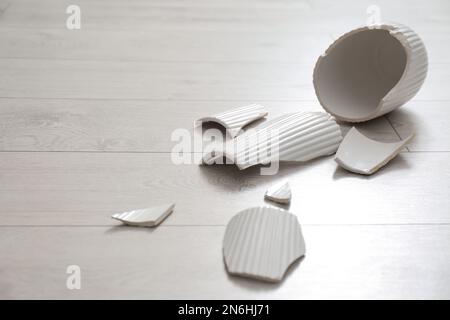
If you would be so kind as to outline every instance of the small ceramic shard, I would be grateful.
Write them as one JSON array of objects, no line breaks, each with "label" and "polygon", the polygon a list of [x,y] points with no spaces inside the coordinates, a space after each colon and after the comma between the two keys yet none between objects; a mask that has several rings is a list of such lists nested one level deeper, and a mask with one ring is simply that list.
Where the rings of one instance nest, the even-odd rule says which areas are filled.
[{"label": "small ceramic shard", "polygon": [[221,125],[225,128],[232,138],[236,137],[241,130],[247,125],[257,120],[265,117],[268,113],[263,106],[256,104],[240,107],[221,113],[208,117],[204,117],[197,120],[196,123],[209,122],[213,122],[217,123]]},{"label": "small ceramic shard", "polygon": [[112,215],[112,218],[120,221],[125,224],[133,226],[152,227],[159,225],[166,217],[172,213],[174,208],[175,204],[168,204],[164,205],[142,209],[130,211],[129,212],[119,213]]},{"label": "small ceramic shard", "polygon": [[208,164],[217,163],[217,160],[225,157],[228,161],[236,164],[240,170],[259,164],[265,164],[277,161],[291,161],[304,162],[322,156],[329,155],[335,153],[342,139],[342,135],[340,127],[330,115],[322,112],[301,112],[288,114],[266,122],[254,129],[249,130],[234,139],[227,142],[223,150],[219,149],[203,155],[203,163]]},{"label": "small ceramic shard", "polygon": [[231,274],[253,278],[266,281],[277,282],[282,280],[286,271],[291,264],[305,254],[305,245],[300,225],[296,216],[287,211],[275,208],[265,207],[256,207],[242,211],[234,216],[229,222],[226,228],[223,243],[223,253],[227,271]]},{"label": "small ceramic shard", "polygon": [[265,197],[267,199],[278,203],[285,204],[289,203],[291,200],[291,190],[288,182],[286,181],[285,181],[269,188],[266,192]]},{"label": "small ceramic shard", "polygon": [[377,141],[370,139],[361,133],[354,127],[347,133],[336,153],[335,161],[342,167],[347,170],[357,173],[367,175],[373,174],[395,157],[409,141],[413,138],[413,134],[401,141],[392,143],[386,143]]}]

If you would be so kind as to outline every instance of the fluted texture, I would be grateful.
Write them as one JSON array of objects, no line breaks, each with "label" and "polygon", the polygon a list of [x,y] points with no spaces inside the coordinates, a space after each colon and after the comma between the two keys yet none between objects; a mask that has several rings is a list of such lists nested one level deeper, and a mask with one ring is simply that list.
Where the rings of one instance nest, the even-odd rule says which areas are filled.
[{"label": "fluted texture", "polygon": [[425,80],[427,74],[428,64],[427,52],[423,42],[415,32],[408,27],[400,24],[392,24],[390,25],[384,25],[386,29],[390,30],[390,33],[404,45],[407,53],[407,63],[405,71],[401,79],[389,93],[383,98],[378,110],[378,115],[381,115],[391,111],[402,105],[411,99],[418,92]]},{"label": "fluted texture", "polygon": [[320,156],[333,154],[337,149],[342,139],[341,129],[330,115],[320,112],[305,112],[303,113],[297,113],[287,114],[266,123],[259,127],[254,131],[247,132],[237,138],[235,159],[237,165],[241,170],[257,164],[264,163],[270,163],[276,161],[307,161]]},{"label": "fluted texture", "polygon": [[288,267],[297,259],[305,254],[305,246],[300,226],[296,217],[292,214],[286,211],[274,208],[264,207],[255,207],[243,211],[234,216],[227,225],[223,242],[223,253],[228,272],[235,274],[259,279],[269,281],[280,281],[283,277]]},{"label": "fluted texture", "polygon": [[221,125],[226,128],[231,137],[237,136],[241,129],[250,123],[266,116],[268,113],[263,106],[256,104],[246,106],[237,108],[221,113],[208,117],[204,117],[197,120],[197,123],[202,122],[215,122]]},{"label": "fluted texture", "polygon": [[[420,37],[411,29],[404,25],[393,23],[385,23],[378,25],[366,26],[352,30],[342,35],[329,46],[325,53],[318,58],[313,73],[313,82],[316,94],[322,106],[338,120],[350,122],[361,122],[371,120],[387,113],[403,105],[417,94],[424,82],[427,74],[428,66],[428,61],[427,52],[424,44]],[[398,82],[393,86],[385,96],[381,98],[377,106],[371,112],[364,116],[358,115],[351,116],[337,112],[326,103],[321,98],[320,90],[318,86],[318,73],[321,63],[325,56],[329,55],[333,49],[339,43],[343,41],[351,35],[373,29],[379,29],[386,30],[402,44],[406,54],[406,64],[402,75]]]},{"label": "fluted texture", "polygon": [[281,183],[276,185],[272,187],[271,187],[266,191],[265,198],[272,201],[280,203],[289,203],[291,199],[291,190],[288,182],[283,182]]}]

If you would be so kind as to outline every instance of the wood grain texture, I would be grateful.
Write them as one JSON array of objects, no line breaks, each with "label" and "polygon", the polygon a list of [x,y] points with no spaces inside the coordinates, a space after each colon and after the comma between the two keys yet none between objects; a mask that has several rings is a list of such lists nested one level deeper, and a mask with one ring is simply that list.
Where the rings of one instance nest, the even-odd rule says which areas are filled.
[{"label": "wood grain texture", "polygon": [[[180,101],[94,100],[38,99],[0,99],[0,151],[87,151],[150,152],[170,152],[175,144],[171,139],[172,132],[180,127],[189,130],[193,135],[194,121],[204,116],[208,116],[240,106],[249,105],[252,101]],[[323,111],[317,101],[257,101],[269,110],[268,119],[272,119],[285,113],[305,111]],[[388,141],[397,140],[397,135],[385,118],[381,118],[364,124],[357,127],[370,133],[373,138]]]},{"label": "wood grain texture", "polygon": [[[133,99],[184,100],[188,99],[219,100],[229,99],[280,100],[278,101],[298,99],[311,100],[316,99],[311,79],[312,67],[301,64],[283,63],[211,63],[137,62],[40,60],[16,59],[0,59],[0,96],[16,98],[38,98],[111,99]],[[450,68],[439,65],[430,65],[429,75],[421,91],[417,94],[416,99],[450,100],[450,92],[442,89],[450,86]]]},{"label": "wood grain texture", "polygon": [[[349,0],[337,2],[331,0],[309,1],[290,0],[279,2],[267,0],[258,0],[246,1],[244,5],[238,0],[224,2],[219,0],[159,1],[136,0],[125,2],[119,0],[109,1],[107,6],[103,0],[79,0],[77,3],[86,17],[81,28],[92,29],[135,30],[215,30],[280,31],[300,31],[298,30],[329,32],[346,29],[351,26],[365,24],[368,16],[366,12],[367,8],[374,4],[372,0],[354,1]],[[381,0],[376,3],[381,10],[383,19],[401,22],[416,27],[418,32],[431,31],[450,31],[449,19],[450,8],[446,0],[432,0],[425,2],[419,0],[409,1],[397,1]],[[17,0],[11,2],[0,21],[0,25],[19,28],[65,28],[65,8],[73,2],[69,0],[43,0],[38,3],[32,0]]]},{"label": "wood grain texture", "polygon": [[277,32],[213,31],[200,31],[170,30],[162,32],[157,30],[147,30],[132,32],[121,30],[103,30],[84,28],[72,32],[62,29],[27,29],[5,28],[0,30],[0,58],[28,58],[51,59],[88,60],[162,61],[201,62],[221,62],[225,61],[252,62],[283,62],[304,63],[310,65],[314,64],[317,58],[331,42],[331,37],[326,33],[305,31],[281,33]]},{"label": "wood grain texture", "polygon": [[[0,225],[113,225],[118,223],[110,219],[111,214],[165,203],[176,202],[175,212],[163,223],[167,225],[225,225],[234,214],[246,208],[270,203],[264,201],[264,194],[268,187],[284,179],[289,179],[292,191],[291,211],[299,216],[303,224],[376,224],[399,223],[450,223],[448,212],[450,187],[450,170],[448,165],[450,154],[402,153],[388,165],[372,176],[366,177],[350,173],[338,167],[331,156],[301,165],[282,165],[277,176],[261,176],[258,167],[240,171],[234,166],[222,166],[172,165],[169,154],[112,153],[0,153]],[[429,168],[441,168],[436,171]]]},{"label": "wood grain texture", "polygon": [[[448,112],[450,68],[449,60],[450,4],[447,0],[411,1],[253,0],[128,0],[77,0],[82,12],[82,30],[66,30],[66,9],[72,0],[0,0],[0,229],[0,298],[185,298],[284,299],[317,298],[449,299],[450,219],[448,214],[450,190]],[[429,52],[430,74],[418,96],[401,109],[360,128],[368,137],[384,141],[398,141],[413,129],[417,135],[405,151],[375,175],[363,178],[340,169],[330,156],[302,165],[283,165],[278,176],[260,176],[258,167],[241,173],[233,166],[222,167],[174,166],[170,160],[170,135],[176,127],[191,130],[195,119],[249,103],[260,103],[268,107],[271,117],[294,111],[320,111],[312,86],[312,69],[317,57],[337,35],[367,22],[367,8],[376,3],[383,19],[407,24],[423,38]],[[290,210],[300,218],[307,248],[307,256],[289,272],[287,279],[277,286],[228,276],[223,264],[221,247],[225,223],[239,210],[269,203],[262,200],[267,187],[288,178],[294,194]],[[175,200],[177,205],[172,215],[155,230],[122,227],[110,218],[111,214]],[[66,289],[67,265],[78,264],[82,271],[82,290]]]},{"label": "wood grain texture", "polygon": [[[224,267],[221,247],[225,227],[161,227],[151,230],[126,227],[98,227],[86,228],[64,227],[2,227],[0,235],[0,299],[29,298],[48,298],[71,299],[89,298],[160,299],[285,299],[322,298],[445,299],[450,297],[450,270],[447,265],[450,258],[450,226],[384,226],[306,226],[302,228],[306,243],[307,252],[305,258],[290,269],[284,281],[277,285],[263,283],[227,275]],[[67,265],[78,265],[81,269],[81,290],[70,290],[66,289]]]},{"label": "wood grain texture", "polygon": [[[2,28],[0,32],[0,58],[17,58],[91,60],[154,61],[192,62],[279,62],[304,63],[308,65],[313,65],[319,56],[340,34],[336,32],[330,33],[304,30],[284,32],[264,31],[205,31],[197,30],[189,32],[182,30],[169,30],[162,32],[158,30],[146,30],[133,32],[118,30],[83,29],[72,32],[62,29],[32,29]],[[435,63],[449,63],[450,39],[450,34],[445,32],[424,32],[419,34],[427,48],[429,60]],[[346,28],[343,32],[351,30]]]},{"label": "wood grain texture", "polygon": [[450,118],[448,114],[449,110],[449,101],[431,101],[423,102],[413,101],[387,116],[402,139],[405,139],[412,131],[416,134],[415,138],[408,144],[408,150],[413,151],[422,152],[426,151],[437,152],[450,152],[450,129],[449,124]]},{"label": "wood grain texture", "polygon": [[301,64],[227,63],[187,63],[87,61],[1,59],[0,64],[0,97],[61,98],[98,99],[156,99],[160,100],[195,99],[211,100],[236,99],[272,99],[281,100],[304,99],[315,99],[311,81],[312,68]]}]

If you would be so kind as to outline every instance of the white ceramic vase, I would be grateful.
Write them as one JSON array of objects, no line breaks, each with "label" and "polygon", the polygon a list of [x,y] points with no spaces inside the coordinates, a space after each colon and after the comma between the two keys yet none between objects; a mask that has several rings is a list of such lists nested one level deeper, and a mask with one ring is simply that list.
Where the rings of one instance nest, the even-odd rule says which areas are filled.
[{"label": "white ceramic vase", "polygon": [[381,24],[372,26],[366,26],[351,31],[338,38],[318,59],[314,68],[313,81],[316,94],[323,108],[338,120],[352,122],[363,122],[381,116],[399,107],[408,101],[418,92],[426,77],[428,65],[427,53],[423,42],[415,32],[406,26],[397,24]]}]

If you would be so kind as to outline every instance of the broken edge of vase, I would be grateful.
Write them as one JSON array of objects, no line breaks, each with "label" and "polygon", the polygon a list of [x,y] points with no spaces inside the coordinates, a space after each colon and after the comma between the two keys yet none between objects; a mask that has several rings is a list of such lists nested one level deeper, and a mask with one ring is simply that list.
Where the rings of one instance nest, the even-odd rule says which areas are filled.
[{"label": "broken edge of vase", "polygon": [[284,181],[282,182],[277,184],[271,187],[266,191],[265,195],[265,199],[278,203],[282,204],[286,204],[290,203],[292,195],[291,194],[291,190],[288,181]]},{"label": "broken edge of vase", "polygon": [[223,252],[224,260],[227,270],[230,274],[253,278],[254,279],[272,282],[278,282],[283,279],[288,268],[298,259],[305,255],[305,245],[300,225],[296,216],[289,212],[281,209],[268,207],[255,207],[241,211],[232,218],[227,225],[223,242]]},{"label": "broken edge of vase", "polygon": [[262,106],[258,104],[253,104],[241,107],[230,110],[211,116],[203,117],[197,120],[195,124],[199,124],[205,122],[214,122],[219,124],[225,128],[230,136],[233,138],[237,136],[245,126],[257,120],[264,118],[268,113],[266,109]]},{"label": "broken edge of vase", "polygon": [[389,112],[401,106],[414,97],[420,89],[426,78],[428,67],[428,60],[426,48],[420,37],[411,29],[405,25],[394,23],[381,23],[376,25],[364,26],[350,31],[342,35],[331,44],[323,54],[319,56],[313,71],[313,83],[317,98],[324,109],[341,121],[352,122],[361,122],[373,119]]},{"label": "broken edge of vase", "polygon": [[376,141],[369,138],[363,134],[354,127],[352,127],[343,140],[336,153],[335,160],[340,166],[349,171],[365,175],[371,175],[385,165],[397,155],[398,155],[408,142],[413,138],[414,134],[409,135],[406,139],[398,142],[388,143]]},{"label": "broken edge of vase", "polygon": [[305,162],[318,157],[334,154],[342,140],[342,134],[341,129],[332,116],[323,112],[300,112],[287,114],[266,122],[254,129],[249,130],[232,140],[226,142],[223,149],[219,148],[203,155],[203,164],[223,164],[223,158],[227,159],[227,164],[234,163],[241,170],[260,164],[266,164],[278,161],[288,161]]},{"label": "broken edge of vase", "polygon": [[127,225],[134,226],[150,227],[154,227],[158,225],[174,211],[175,204],[167,204],[163,205],[130,211],[128,212],[118,213],[111,216],[112,218],[120,221]]}]

